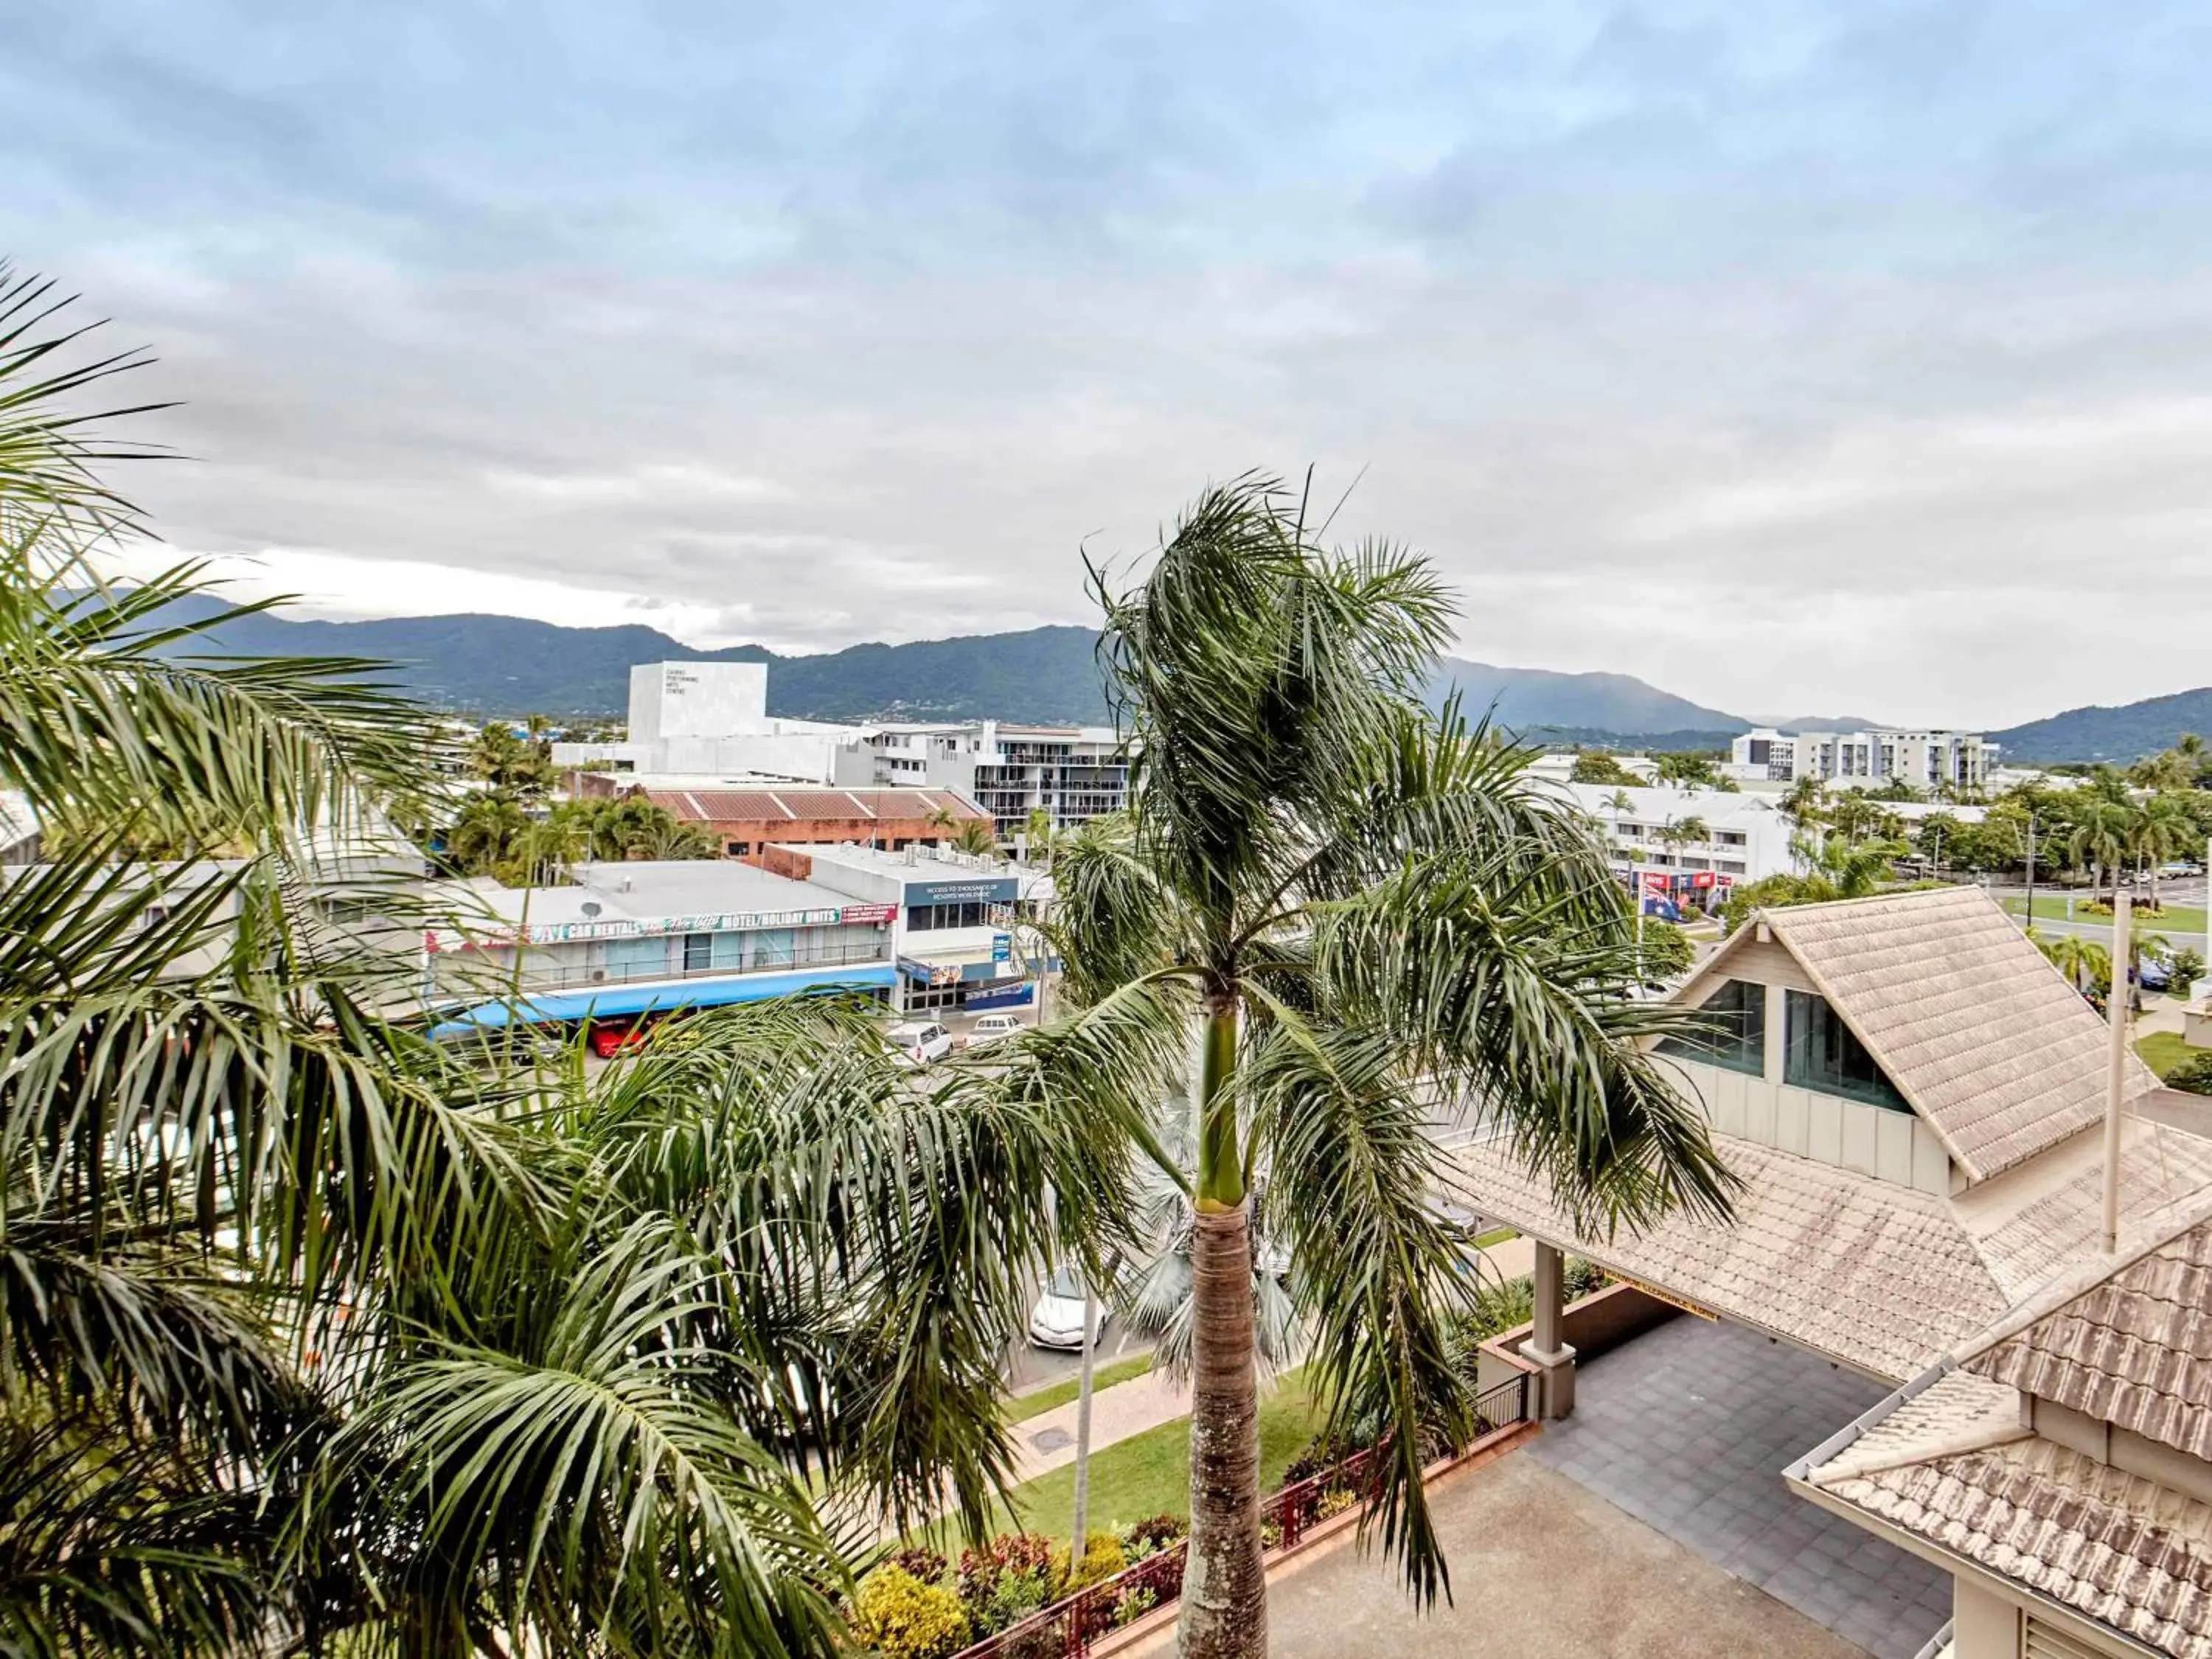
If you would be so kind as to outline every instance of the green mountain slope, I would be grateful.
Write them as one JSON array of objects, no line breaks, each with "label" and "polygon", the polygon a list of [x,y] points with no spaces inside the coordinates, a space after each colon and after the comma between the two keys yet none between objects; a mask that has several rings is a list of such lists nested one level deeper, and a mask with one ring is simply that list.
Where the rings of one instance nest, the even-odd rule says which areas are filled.
[{"label": "green mountain slope", "polygon": [[2127,764],[2170,746],[2186,731],[2212,735],[2212,688],[2200,688],[2116,707],[2092,706],[2079,708],[1988,735],[2002,744],[2006,762],[2089,762],[2106,760]]}]

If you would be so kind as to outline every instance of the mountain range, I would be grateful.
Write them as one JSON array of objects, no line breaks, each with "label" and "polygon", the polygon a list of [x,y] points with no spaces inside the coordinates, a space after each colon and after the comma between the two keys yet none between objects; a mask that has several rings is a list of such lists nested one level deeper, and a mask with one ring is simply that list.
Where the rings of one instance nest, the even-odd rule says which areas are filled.
[{"label": "mountain range", "polygon": [[[700,651],[646,625],[575,629],[507,616],[470,614],[339,622],[264,613],[228,623],[207,635],[222,650],[247,654],[333,654],[380,659],[393,665],[393,679],[427,701],[464,713],[609,717],[623,713],[631,665],[665,660],[758,661],[768,664],[770,714],[831,720],[1000,719],[1052,723],[1103,723],[1109,720],[1092,629],[1065,625],[892,645],[869,642],[825,653],[784,656],[752,644]],[[1447,657],[1430,687],[1432,702],[1456,690],[1470,717],[1494,708],[1494,719],[1526,736],[1554,742],[1637,741],[1661,748],[1715,748],[1756,724],[1788,730],[1859,729],[1877,723],[1856,715],[1753,720],[1691,702],[1627,675],[1511,668]],[[2171,744],[2185,730],[2212,733],[2212,688],[2113,708],[2084,707],[1989,735],[2012,761],[2129,761]],[[194,599],[180,618],[212,617],[220,606]]]}]

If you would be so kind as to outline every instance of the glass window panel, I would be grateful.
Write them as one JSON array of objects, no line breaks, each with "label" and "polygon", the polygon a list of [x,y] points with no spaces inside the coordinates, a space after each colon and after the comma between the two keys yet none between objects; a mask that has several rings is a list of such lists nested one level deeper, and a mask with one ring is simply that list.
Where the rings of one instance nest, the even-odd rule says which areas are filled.
[{"label": "glass window panel", "polygon": [[1668,1038],[1660,1044],[1660,1052],[1758,1075],[1764,1074],[1765,994],[1764,985],[1730,979],[1696,1010],[1711,1028],[1692,1036]]},{"label": "glass window panel", "polygon": [[1908,1103],[1825,999],[1816,994],[1792,990],[1787,994],[1785,1081],[1789,1084],[1899,1111],[1911,1111]]}]

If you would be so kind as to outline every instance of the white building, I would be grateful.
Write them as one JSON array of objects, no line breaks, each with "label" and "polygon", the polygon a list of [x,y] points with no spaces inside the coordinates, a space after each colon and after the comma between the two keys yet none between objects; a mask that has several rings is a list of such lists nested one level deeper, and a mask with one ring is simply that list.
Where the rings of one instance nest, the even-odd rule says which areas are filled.
[{"label": "white building", "polygon": [[426,992],[449,1006],[448,1029],[507,1024],[512,1006],[529,1024],[623,1019],[681,1008],[725,1005],[811,990],[890,991],[894,981],[890,908],[733,860],[593,863],[578,867],[569,883],[522,890],[483,878],[439,884],[431,896],[442,923],[423,933]]},{"label": "white building", "polygon": [[1052,878],[1041,869],[916,844],[897,852],[854,844],[774,845],[763,856],[768,867],[892,912],[890,941],[897,967],[896,1006],[907,1010],[967,1010],[1033,1006],[1049,959],[1042,940],[1030,923],[1041,916],[1053,896]]},{"label": "white building", "polygon": [[963,723],[890,725],[876,729],[853,743],[838,781],[847,785],[902,786],[956,790],[993,815],[1002,840],[1021,833],[1032,810],[1043,810],[1056,830],[1127,806],[1129,767],[1127,742],[1110,727],[1020,726],[986,720]]},{"label": "white building", "polygon": [[628,738],[620,743],[556,743],[551,758],[561,768],[669,775],[744,775],[795,782],[830,783],[837,775],[840,747],[866,739],[868,728],[770,716],[766,712],[766,664],[694,661],[635,665],[630,672]]},{"label": "white building", "polygon": [[1741,781],[1790,782],[1808,777],[1841,787],[1876,787],[1898,779],[1916,789],[1978,790],[1984,788],[1998,749],[1978,734],[1938,730],[1871,729],[1856,732],[1814,732],[1785,734],[1773,728],[1759,728],[1735,738],[1727,774]]},{"label": "white building", "polygon": [[1663,889],[1669,896],[1717,902],[1735,885],[1790,870],[1790,842],[1796,827],[1771,795],[1668,787],[1626,787],[1569,783],[1558,786],[1601,829],[1615,872],[1626,883],[1638,871],[1647,890]]}]

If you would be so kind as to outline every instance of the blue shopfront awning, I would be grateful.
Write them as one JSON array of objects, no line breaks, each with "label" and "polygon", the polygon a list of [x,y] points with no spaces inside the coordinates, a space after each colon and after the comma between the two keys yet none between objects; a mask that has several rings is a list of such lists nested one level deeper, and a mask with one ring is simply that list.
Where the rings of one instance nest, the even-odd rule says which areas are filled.
[{"label": "blue shopfront awning", "polygon": [[432,1029],[434,1037],[457,1035],[473,1029],[504,1027],[513,1020],[526,1024],[617,1018],[684,1008],[726,1006],[802,993],[887,988],[896,984],[896,970],[888,963],[823,969],[605,987],[529,995],[516,1002],[488,1002],[453,1016]]}]

